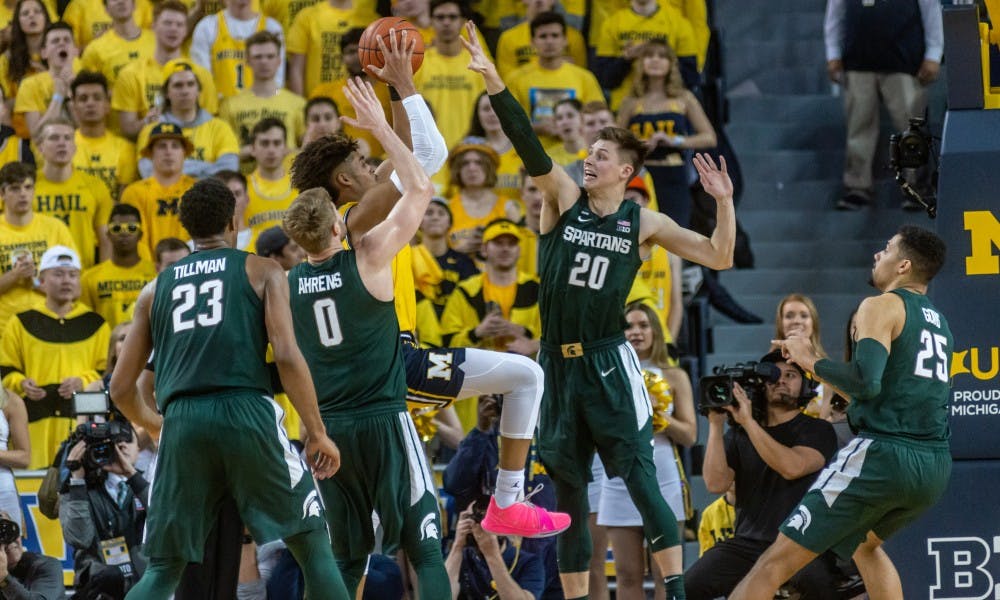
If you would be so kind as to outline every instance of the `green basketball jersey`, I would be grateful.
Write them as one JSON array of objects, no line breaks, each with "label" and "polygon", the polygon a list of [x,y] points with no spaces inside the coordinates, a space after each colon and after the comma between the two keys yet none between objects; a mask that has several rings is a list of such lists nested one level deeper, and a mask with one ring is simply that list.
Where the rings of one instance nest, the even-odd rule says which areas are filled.
[{"label": "green basketball jersey", "polygon": [[568,211],[561,215],[555,228],[540,237],[539,272],[541,283],[539,300],[543,342],[558,344],[595,341],[622,334],[625,330],[624,305],[641,263],[638,240],[641,208],[634,202],[624,200],[616,213],[601,218],[588,208],[588,195],[582,188],[580,198]]},{"label": "green basketball jersey", "polygon": [[950,436],[948,424],[948,405],[950,389],[950,360],[952,355],[953,337],[947,322],[926,296],[901,289],[892,290],[903,300],[906,314],[904,326],[899,336],[892,341],[888,362],[882,377],[881,392],[873,399],[852,402],[848,408],[848,416],[853,426],[860,430],[879,434],[898,435],[921,440],[947,440]]},{"label": "green basketball jersey", "polygon": [[258,391],[263,395],[271,395],[271,386],[265,361],[267,341],[263,303],[249,283],[245,266],[247,253],[229,248],[198,251],[173,264],[158,275],[151,313],[157,402],[162,412],[172,399],[183,396],[205,395],[226,390],[243,389]]},{"label": "green basketball jersey", "polygon": [[357,268],[356,251],[341,251],[319,265],[304,263],[295,266],[289,273],[292,313],[297,341],[309,365],[318,398],[321,415],[325,418],[348,416],[355,417],[406,410],[405,398],[406,394],[405,371],[399,339],[399,328],[393,301],[384,302],[373,298],[364,285]]}]

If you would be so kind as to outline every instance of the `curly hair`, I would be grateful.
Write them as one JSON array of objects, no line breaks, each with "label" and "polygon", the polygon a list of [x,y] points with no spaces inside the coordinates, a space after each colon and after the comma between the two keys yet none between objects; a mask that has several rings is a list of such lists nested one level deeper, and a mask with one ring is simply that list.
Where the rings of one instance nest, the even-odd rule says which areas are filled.
[{"label": "curly hair", "polygon": [[40,0],[18,0],[11,21],[9,70],[8,75],[9,81],[18,83],[29,74],[31,55],[28,45],[27,36],[21,27],[19,17],[22,6],[30,1],[40,5],[44,17],[45,25],[43,32],[47,31],[51,21],[48,11]]},{"label": "curly hair", "polygon": [[291,167],[291,187],[301,190],[305,190],[313,188],[324,188],[335,203],[340,193],[332,184],[332,175],[335,169],[342,165],[352,153],[358,150],[357,141],[344,134],[335,134],[322,137],[307,144],[295,158]]},{"label": "curly hair", "polygon": [[201,239],[220,234],[224,232],[233,219],[235,208],[235,197],[226,185],[218,179],[212,178],[207,178],[198,181],[182,195],[179,210],[179,216],[182,225],[193,239]]}]

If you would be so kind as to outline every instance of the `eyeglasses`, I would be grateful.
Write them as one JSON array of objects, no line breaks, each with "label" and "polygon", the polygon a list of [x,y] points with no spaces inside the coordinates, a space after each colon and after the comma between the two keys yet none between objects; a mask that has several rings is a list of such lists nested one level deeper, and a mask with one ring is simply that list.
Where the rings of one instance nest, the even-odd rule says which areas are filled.
[{"label": "eyeglasses", "polygon": [[462,16],[461,14],[437,14],[432,16],[432,19],[439,21],[461,20]]},{"label": "eyeglasses", "polygon": [[133,234],[143,231],[141,225],[137,223],[113,223],[108,226],[108,232],[114,234],[120,234],[124,233]]}]

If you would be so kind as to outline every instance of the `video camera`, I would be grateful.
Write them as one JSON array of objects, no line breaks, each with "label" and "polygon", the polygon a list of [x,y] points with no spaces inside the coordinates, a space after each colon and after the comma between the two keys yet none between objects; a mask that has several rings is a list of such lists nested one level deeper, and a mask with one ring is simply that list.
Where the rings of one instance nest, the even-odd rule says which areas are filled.
[{"label": "video camera", "polygon": [[128,421],[116,419],[110,409],[110,401],[106,390],[97,392],[75,392],[73,396],[74,415],[87,417],[87,421],[78,425],[71,437],[70,447],[83,440],[87,447],[84,464],[88,471],[96,470],[106,465],[114,463],[117,457],[116,448],[118,443],[131,441],[133,433]]},{"label": "video camera", "polygon": [[[905,131],[891,135],[889,141],[890,167],[895,171],[895,180],[905,194],[925,208],[928,215],[932,219],[936,217],[936,158],[933,152],[933,137],[926,125],[925,119],[918,117],[910,117],[908,127]],[[929,167],[932,158],[935,158],[934,172],[928,177],[921,179],[920,174],[913,178],[912,172]],[[912,173],[909,178],[903,171],[908,170]],[[927,180],[921,185],[920,180]]]},{"label": "video camera", "polygon": [[733,387],[736,382],[743,388],[751,402],[755,420],[761,417],[766,406],[766,394],[765,383],[775,383],[781,378],[781,370],[772,362],[760,362],[753,361],[729,366],[722,365],[714,367],[712,375],[702,377],[699,381],[701,391],[698,407],[700,413],[705,416],[712,410],[722,411],[726,406],[736,406],[737,402],[733,395]]},{"label": "video camera", "polygon": [[20,527],[18,523],[7,518],[0,517],[0,546],[5,546],[20,539]]}]

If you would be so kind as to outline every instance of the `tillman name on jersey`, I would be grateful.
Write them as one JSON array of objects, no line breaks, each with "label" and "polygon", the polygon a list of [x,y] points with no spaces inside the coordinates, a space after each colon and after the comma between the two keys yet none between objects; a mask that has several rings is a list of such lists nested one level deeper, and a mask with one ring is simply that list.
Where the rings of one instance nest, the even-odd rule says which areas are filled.
[{"label": "tillman name on jersey", "polygon": [[563,232],[563,239],[567,242],[596,249],[628,254],[631,250],[632,240],[598,232],[587,231],[583,231],[571,226],[566,226]]},{"label": "tillman name on jersey", "polygon": [[193,262],[181,265],[173,266],[175,279],[179,279],[200,274],[210,274],[225,271],[226,258],[215,259]]}]

